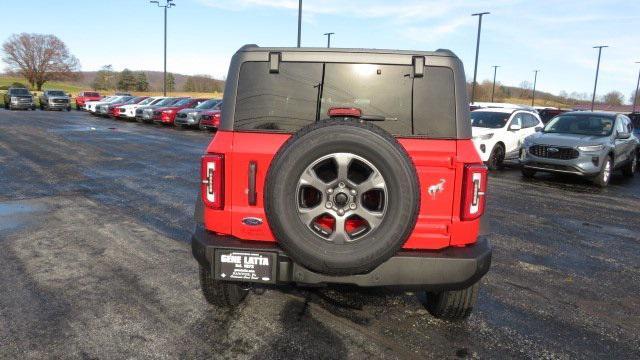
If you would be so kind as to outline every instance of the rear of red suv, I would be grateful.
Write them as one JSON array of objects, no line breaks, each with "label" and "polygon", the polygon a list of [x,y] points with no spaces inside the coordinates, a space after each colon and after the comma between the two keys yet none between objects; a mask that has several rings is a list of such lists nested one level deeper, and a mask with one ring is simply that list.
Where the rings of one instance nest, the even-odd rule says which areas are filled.
[{"label": "rear of red suv", "polygon": [[486,238],[479,235],[481,217],[484,211],[487,172],[473,146],[463,65],[451,51],[421,52],[382,50],[267,48],[246,45],[234,55],[228,74],[219,128],[202,159],[200,199],[196,205],[196,229],[192,241],[193,254],[201,266],[201,282],[205,298],[214,305],[239,306],[251,287],[284,285],[317,286],[344,284],[366,287],[412,288],[426,292],[425,307],[436,317],[456,319],[468,317],[476,300],[479,280],[490,267],[491,248]]}]

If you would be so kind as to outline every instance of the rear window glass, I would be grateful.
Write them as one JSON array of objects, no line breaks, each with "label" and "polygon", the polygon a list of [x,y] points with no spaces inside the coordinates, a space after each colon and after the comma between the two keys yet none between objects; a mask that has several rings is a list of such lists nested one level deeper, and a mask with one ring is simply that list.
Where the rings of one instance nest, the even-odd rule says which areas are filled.
[{"label": "rear window glass", "polygon": [[241,131],[265,131],[294,132],[311,123],[328,118],[328,111],[334,107],[358,107],[364,116],[370,116],[380,120],[373,122],[392,134],[400,136],[421,135],[440,137],[455,137],[455,93],[452,69],[425,66],[425,76],[421,78],[412,78],[412,65],[351,64],[335,63],[302,63],[280,62],[279,73],[269,73],[269,64],[265,62],[247,62],[242,65],[237,92],[234,129]]},{"label": "rear window glass", "polygon": [[85,92],[84,95],[86,97],[99,97],[99,93],[95,92]]}]

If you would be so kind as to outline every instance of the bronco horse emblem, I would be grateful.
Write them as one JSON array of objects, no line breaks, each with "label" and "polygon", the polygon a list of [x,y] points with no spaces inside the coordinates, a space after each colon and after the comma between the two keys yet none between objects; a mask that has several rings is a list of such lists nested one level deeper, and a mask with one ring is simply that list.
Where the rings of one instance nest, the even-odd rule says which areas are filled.
[{"label": "bronco horse emblem", "polygon": [[440,179],[440,181],[436,184],[429,186],[428,190],[428,194],[434,199],[436,198],[437,193],[445,191],[444,190],[445,179]]}]

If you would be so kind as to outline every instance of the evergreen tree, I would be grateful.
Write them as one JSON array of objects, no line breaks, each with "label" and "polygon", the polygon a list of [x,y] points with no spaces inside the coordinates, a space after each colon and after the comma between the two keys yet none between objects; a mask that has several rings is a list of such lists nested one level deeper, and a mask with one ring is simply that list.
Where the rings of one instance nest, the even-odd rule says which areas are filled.
[{"label": "evergreen tree", "polygon": [[117,88],[121,90],[126,91],[134,90],[136,87],[136,79],[133,72],[126,68],[119,74],[119,75],[117,83]]},{"label": "evergreen tree", "polygon": [[95,90],[108,90],[113,89],[114,85],[113,79],[114,77],[112,65],[104,65],[102,69],[98,71],[94,80],[91,87]]},{"label": "evergreen tree", "polygon": [[137,91],[144,92],[149,91],[149,84],[146,73],[142,71],[136,73],[135,80],[135,90]]},{"label": "evergreen tree", "polygon": [[168,92],[173,92],[175,89],[175,79],[173,74],[171,73],[167,73],[166,86],[167,93]]}]

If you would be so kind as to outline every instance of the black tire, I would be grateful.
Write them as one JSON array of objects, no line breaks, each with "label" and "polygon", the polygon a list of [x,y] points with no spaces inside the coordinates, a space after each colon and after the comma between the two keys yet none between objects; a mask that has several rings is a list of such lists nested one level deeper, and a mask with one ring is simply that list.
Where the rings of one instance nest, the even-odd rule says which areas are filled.
[{"label": "black tire", "polygon": [[207,130],[206,127],[205,127],[201,124],[199,122],[198,127],[198,129],[202,131]]},{"label": "black tire", "polygon": [[[411,233],[416,223],[420,204],[420,192],[419,181],[412,161],[402,146],[390,134],[373,124],[344,119],[328,119],[306,126],[287,140],[277,153],[268,171],[264,196],[265,210],[272,231],[281,246],[293,260],[311,270],[328,275],[347,275],[365,273],[372,270],[397,253]],[[387,201],[385,213],[380,224],[356,241],[347,241],[341,244],[331,242],[321,238],[299,219],[296,200],[296,190],[299,179],[305,169],[320,157],[336,153],[350,153],[364,158],[377,168],[387,185]]]},{"label": "black tire", "polygon": [[237,283],[216,281],[211,273],[210,269],[204,267],[200,267],[200,281],[203,294],[207,302],[218,307],[226,307],[231,308],[239,306],[245,299],[248,294],[249,290]]},{"label": "black tire", "polygon": [[505,156],[505,151],[504,146],[500,144],[496,144],[493,149],[487,162],[487,166],[489,170],[501,170],[503,167],[503,163]]},{"label": "black tire", "polygon": [[423,302],[424,306],[431,315],[437,318],[448,320],[463,320],[469,317],[476,303],[479,289],[479,282],[467,288],[461,290],[445,291],[436,293],[430,292],[426,292],[426,298]]},{"label": "black tire", "polygon": [[[607,156],[603,162],[601,169],[597,176],[593,179],[593,183],[599,187],[603,188],[608,186],[611,176],[613,169],[613,161],[611,156]],[[609,165],[609,170],[607,175],[607,162]]]},{"label": "black tire", "polygon": [[535,176],[536,172],[535,170],[523,167],[522,166],[521,172],[522,170],[522,176],[525,178],[532,178]]},{"label": "black tire", "polygon": [[71,106],[68,106],[66,109],[68,112],[71,111]]},{"label": "black tire", "polygon": [[625,177],[630,177],[628,178],[634,177],[635,173],[637,170],[637,162],[636,153],[634,150],[631,155],[631,160],[622,168],[622,172]]},{"label": "black tire", "polygon": [[39,105],[41,111],[42,111],[46,110],[44,109],[44,105],[42,104]]}]

